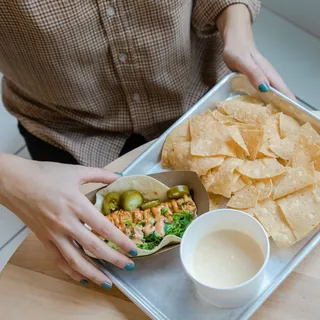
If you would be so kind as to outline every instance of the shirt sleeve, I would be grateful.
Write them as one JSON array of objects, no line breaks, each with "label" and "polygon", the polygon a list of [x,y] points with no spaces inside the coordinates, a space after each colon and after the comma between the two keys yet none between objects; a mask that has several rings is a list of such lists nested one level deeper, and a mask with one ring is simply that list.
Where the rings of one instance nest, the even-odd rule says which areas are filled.
[{"label": "shirt sleeve", "polygon": [[251,17],[251,22],[253,22],[258,14],[260,10],[261,5],[260,0],[194,0],[194,5],[192,17],[192,25],[196,32],[199,36],[208,37],[212,36],[217,31],[216,24],[216,20],[219,15],[224,9],[233,4],[245,4],[249,10]]}]

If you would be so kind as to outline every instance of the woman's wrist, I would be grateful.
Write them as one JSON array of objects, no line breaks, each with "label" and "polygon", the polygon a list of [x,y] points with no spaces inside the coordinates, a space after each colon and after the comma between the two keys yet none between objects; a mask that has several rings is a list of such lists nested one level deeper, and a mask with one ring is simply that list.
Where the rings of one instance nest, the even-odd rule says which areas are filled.
[{"label": "woman's wrist", "polygon": [[246,5],[242,4],[233,4],[228,7],[221,13],[217,19],[217,27],[223,40],[225,47],[228,43],[232,43],[236,40],[239,41],[240,39],[245,42],[254,43],[251,25],[251,19],[249,10]]}]

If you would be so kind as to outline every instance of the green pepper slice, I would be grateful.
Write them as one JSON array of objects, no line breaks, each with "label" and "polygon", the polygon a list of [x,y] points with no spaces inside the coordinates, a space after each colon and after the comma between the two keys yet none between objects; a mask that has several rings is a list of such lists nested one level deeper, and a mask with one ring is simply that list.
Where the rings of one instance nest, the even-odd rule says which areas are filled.
[{"label": "green pepper slice", "polygon": [[161,201],[158,199],[154,200],[152,200],[144,203],[141,205],[141,209],[143,210],[152,208],[153,207],[157,206],[161,204]]},{"label": "green pepper slice", "polygon": [[103,204],[104,215],[108,215],[115,211],[119,209],[120,197],[120,196],[118,193],[112,192],[108,194],[107,194],[104,199]]},{"label": "green pepper slice", "polygon": [[168,199],[178,199],[184,196],[185,195],[190,195],[190,191],[188,186],[184,185],[179,185],[171,188],[167,191],[167,195]]},{"label": "green pepper slice", "polygon": [[120,204],[121,208],[127,211],[132,211],[136,209],[142,205],[144,200],[142,194],[139,192],[135,190],[130,190],[123,192],[120,196]]}]

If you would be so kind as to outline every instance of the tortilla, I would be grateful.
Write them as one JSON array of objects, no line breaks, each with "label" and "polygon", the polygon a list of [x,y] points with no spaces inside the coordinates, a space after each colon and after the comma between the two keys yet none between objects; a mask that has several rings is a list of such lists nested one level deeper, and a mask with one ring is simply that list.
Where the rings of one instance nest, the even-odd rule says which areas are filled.
[{"label": "tortilla", "polygon": [[279,118],[279,122],[280,134],[281,138],[285,138],[289,136],[299,129],[300,128],[300,124],[294,119],[282,113],[281,113]]},{"label": "tortilla", "polygon": [[262,105],[260,106],[264,105],[264,103],[263,101],[256,98],[252,96],[248,95],[240,95],[236,97],[229,100],[236,101],[240,101],[248,103],[256,104],[257,105]]},{"label": "tortilla", "polygon": [[207,191],[209,190],[214,181],[214,180],[213,176],[214,178],[215,171],[211,170],[209,170],[206,174],[200,177],[201,180],[204,186]]},{"label": "tortilla", "polygon": [[246,184],[243,180],[238,173],[234,172],[233,175],[233,181],[231,189],[231,193],[233,193],[233,194],[238,191],[242,189],[242,188],[246,186]]},{"label": "tortilla", "polygon": [[243,127],[239,129],[245,143],[248,149],[249,153],[249,160],[253,160],[256,159],[257,155],[262,143],[264,135],[264,131],[262,127],[260,128],[262,129],[248,129]]},{"label": "tortilla", "polygon": [[246,156],[249,156],[250,154],[248,150],[247,146],[244,140],[243,139],[242,135],[239,130],[237,126],[233,125],[229,127],[228,126],[229,133],[231,137],[234,141],[244,152]]},{"label": "tortilla", "polygon": [[222,195],[227,198],[231,198],[231,193],[233,182],[233,174],[235,169],[243,163],[243,160],[232,158],[227,158],[223,163],[220,168],[216,171],[213,177],[213,182],[209,188],[209,192]]},{"label": "tortilla", "polygon": [[169,168],[171,167],[170,162],[168,158],[170,151],[172,150],[173,144],[179,141],[190,141],[191,139],[189,129],[189,122],[185,121],[174,128],[168,135],[163,146],[161,156],[162,167],[165,168]]},{"label": "tortilla", "polygon": [[258,201],[261,201],[269,197],[270,197],[271,194],[273,189],[272,179],[263,179],[261,180],[253,180],[253,185],[258,191],[259,189],[259,194]]},{"label": "tortilla", "polygon": [[259,196],[260,191],[258,189],[251,185],[247,185],[239,191],[234,194],[227,204],[227,206],[232,208],[239,209],[245,209],[255,207]]},{"label": "tortilla", "polygon": [[297,149],[302,145],[300,145],[299,136],[290,136],[286,138],[273,143],[269,145],[269,147],[273,153],[277,155],[279,157],[285,160],[290,160],[294,154],[295,154]]},{"label": "tortilla", "polygon": [[236,169],[239,173],[252,179],[262,179],[274,177],[279,175],[286,171],[286,168],[281,165],[276,159],[270,158],[266,158],[262,159],[258,159],[252,161],[246,160]]},{"label": "tortilla", "polygon": [[306,136],[308,139],[309,143],[320,143],[320,136],[313,128],[310,123],[306,123],[300,127],[299,132],[302,135]]},{"label": "tortilla", "polygon": [[295,192],[302,189],[315,183],[315,180],[314,175],[310,174],[310,172],[304,168],[300,167],[296,168],[288,168],[287,171],[286,175],[284,177],[277,186],[274,191],[273,199],[275,200],[287,195]]},{"label": "tortilla", "polygon": [[260,125],[265,123],[268,116],[266,108],[255,104],[234,100],[229,100],[218,103],[218,110],[222,110],[237,120],[241,122]]},{"label": "tortilla", "polygon": [[210,207],[210,211],[213,210],[219,209],[221,205],[223,198],[223,196],[210,193],[209,194],[209,199]]},{"label": "tortilla", "polygon": [[298,191],[280,199],[277,202],[296,237],[298,241],[303,238],[309,234],[319,225],[320,221],[320,187],[319,182],[315,185]]},{"label": "tortilla", "polygon": [[255,215],[265,229],[271,236],[277,245],[279,248],[288,247],[296,242],[296,238],[289,226],[278,205],[272,200],[270,198],[258,203],[257,207],[253,210]]},{"label": "tortilla", "polygon": [[263,154],[268,157],[275,157],[275,155],[273,151],[269,148],[270,144],[276,143],[280,140],[279,123],[279,113],[276,114],[268,118],[264,127],[264,135],[260,150],[259,151]]},{"label": "tortilla", "polygon": [[197,156],[214,156],[218,155],[231,156],[235,156],[235,151],[231,147],[229,143],[231,139],[228,131],[224,125],[216,122],[211,115],[210,117],[194,118],[190,119],[191,148],[191,154]]},{"label": "tortilla", "polygon": [[[94,205],[98,211],[102,212],[103,202],[106,195],[112,192],[120,194],[124,191],[129,190],[135,190],[140,192],[143,196],[145,200],[150,200],[159,199],[163,202],[167,202],[167,192],[169,188],[157,180],[151,177],[143,175],[137,175],[133,176],[128,176],[122,177],[117,180],[106,187],[98,191],[96,195],[96,201]],[[161,240],[160,244],[151,250],[143,250],[137,247],[138,256],[145,256],[150,255],[158,251],[162,248],[170,244],[179,243],[181,242],[181,238],[180,238],[175,235],[167,235]],[[85,253],[94,258],[96,257],[89,252],[89,251],[84,248]],[[123,254],[128,254],[121,251],[121,249],[116,249]],[[196,213],[195,211],[193,219],[197,218],[196,217]],[[92,229],[88,226],[85,226],[90,230]]]},{"label": "tortilla", "polygon": [[277,108],[274,104],[270,103],[266,105],[267,113],[269,116],[279,113],[279,111],[278,106]]},{"label": "tortilla", "polygon": [[224,160],[225,156],[204,157],[191,155],[190,150],[190,142],[184,141],[180,141],[182,142],[177,142],[173,143],[172,149],[169,154],[168,158],[171,164],[171,167],[176,170],[186,170],[195,171],[199,176],[204,175],[211,169],[216,167],[220,165]]},{"label": "tortilla", "polygon": [[222,123],[233,123],[238,121],[233,118],[233,117],[226,115],[217,110],[213,110],[212,113],[213,118],[219,122]]}]

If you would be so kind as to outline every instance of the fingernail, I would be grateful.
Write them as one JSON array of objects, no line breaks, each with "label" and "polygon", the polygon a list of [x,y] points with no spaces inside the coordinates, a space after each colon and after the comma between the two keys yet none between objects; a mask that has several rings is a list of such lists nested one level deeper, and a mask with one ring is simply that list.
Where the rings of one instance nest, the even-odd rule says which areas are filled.
[{"label": "fingernail", "polygon": [[113,172],[116,174],[120,176],[122,176],[124,175],[120,172]]},{"label": "fingernail", "polygon": [[259,87],[258,87],[261,92],[265,92],[269,91],[270,88],[268,84],[263,82],[263,83],[260,84]]},{"label": "fingernail", "polygon": [[138,253],[137,250],[133,249],[130,249],[128,253],[132,256],[135,257],[139,254]]},{"label": "fingernail", "polygon": [[83,279],[79,281],[80,284],[86,287],[87,287],[89,283],[88,280]]},{"label": "fingernail", "polygon": [[111,289],[112,285],[110,283],[106,282],[102,282],[101,285],[104,289],[109,290]]},{"label": "fingernail", "polygon": [[133,264],[128,264],[123,268],[128,271],[132,271],[135,270],[135,265]]}]

